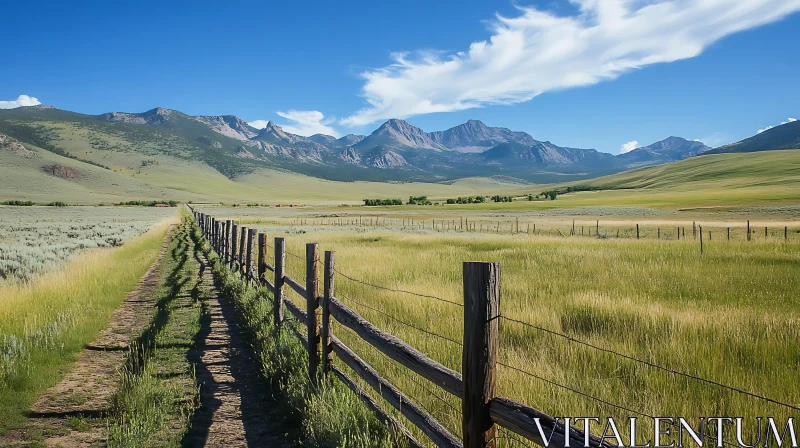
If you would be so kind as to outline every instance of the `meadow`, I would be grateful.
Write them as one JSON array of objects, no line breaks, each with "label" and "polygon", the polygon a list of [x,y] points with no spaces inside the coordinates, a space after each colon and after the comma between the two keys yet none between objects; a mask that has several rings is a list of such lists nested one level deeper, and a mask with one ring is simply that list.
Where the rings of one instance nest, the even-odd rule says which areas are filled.
[{"label": "meadow", "polygon": [[[800,239],[797,206],[751,206],[706,210],[619,208],[613,210],[600,207],[519,214],[473,212],[467,216],[477,224],[501,221],[503,232],[454,230],[463,211],[444,216],[441,208],[429,207],[429,214],[412,207],[342,209],[333,216],[330,209],[201,209],[220,219],[231,217],[270,236],[287,237],[287,272],[295,278],[304,278],[304,243],[319,242],[321,250],[335,250],[339,273],[336,277],[335,296],[369,320],[455,371],[461,370],[462,308],[416,295],[376,288],[359,282],[462,302],[461,262],[468,260],[501,262],[501,312],[500,341],[499,393],[553,415],[607,415],[622,419],[640,414],[694,418],[715,415],[800,417],[793,409],[683,377],[577,344],[541,329],[549,330],[653,363],[789,403],[800,402],[800,386],[794,379],[800,366],[800,298]],[[334,325],[333,333],[456,434],[460,433],[460,402],[409,371],[400,367],[340,325]],[[701,255],[698,240],[692,236],[692,221],[714,233]],[[584,236],[569,236],[573,219],[585,228]],[[746,218],[753,217],[753,239],[746,241]],[[306,301],[287,288],[287,296],[302,308]],[[527,233],[527,223],[538,223],[539,233]],[[686,239],[676,240],[678,226],[685,226]],[[640,223],[642,239],[635,238],[635,223]],[[520,215],[522,231],[511,234]],[[433,220],[453,226],[434,229]],[[732,227],[732,241],[725,239],[727,227]],[[598,238],[595,227],[599,218],[601,231]],[[627,230],[617,239],[616,228]],[[538,379],[514,369],[535,373]],[[764,226],[774,229],[764,237]],[[784,241],[784,226],[790,239]]]},{"label": "meadow", "polygon": [[3,282],[28,281],[40,274],[56,269],[77,252],[86,249],[120,246],[126,241],[145,232],[159,221],[176,214],[175,209],[161,208],[119,207],[0,207],[0,288]]},{"label": "meadow", "polygon": [[8,284],[0,288],[0,405],[4,418],[0,424],[0,434],[20,424],[36,397],[59,380],[85,347],[108,323],[111,314],[120,304],[155,260],[163,243],[171,217],[167,218],[143,234],[128,241],[120,247],[87,251],[72,259],[61,268],[40,275],[27,282]]}]

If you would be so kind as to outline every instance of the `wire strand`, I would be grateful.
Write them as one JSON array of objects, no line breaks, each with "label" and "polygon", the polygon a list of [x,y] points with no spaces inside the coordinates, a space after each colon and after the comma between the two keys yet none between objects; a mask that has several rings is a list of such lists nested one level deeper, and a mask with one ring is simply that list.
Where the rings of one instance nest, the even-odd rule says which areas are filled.
[{"label": "wire strand", "polygon": [[[585,393],[571,387],[560,384],[556,382],[507,364],[498,361],[497,364],[528,376],[532,377],[549,384],[563,389],[608,406],[630,413],[655,420],[657,418],[649,414],[631,409]],[[722,443],[731,446],[737,446],[726,441],[723,438]],[[678,427],[673,423],[667,422],[667,423],[676,428]],[[707,435],[715,440],[719,440],[717,438],[710,435]]]},{"label": "wire strand", "polygon": [[500,318],[506,320],[548,333],[591,348],[603,352],[615,355],[654,368],[673,374],[681,376],[731,390],[736,392],[779,405],[798,411],[800,411],[800,407],[786,403],[761,395],[709,379],[690,374],[666,367],[644,360],[637,358],[605,348],[597,346],[588,342],[576,339],[568,335],[551,330],[518,320],[501,315]]},{"label": "wire strand", "polygon": [[441,339],[457,345],[463,348],[463,344],[453,339],[419,327],[399,319],[381,310],[365,304],[363,304],[347,296],[340,293],[334,295],[344,298],[347,301],[351,302],[359,306],[372,310],[392,320],[410,328]]},{"label": "wire strand", "polygon": [[335,272],[347,279],[364,285],[383,290],[394,292],[403,293],[420,297],[432,299],[447,303],[461,307],[464,305],[462,304],[435,296],[427,295],[404,290],[399,290],[377,285],[354,278],[347,275],[335,268],[334,269]]}]

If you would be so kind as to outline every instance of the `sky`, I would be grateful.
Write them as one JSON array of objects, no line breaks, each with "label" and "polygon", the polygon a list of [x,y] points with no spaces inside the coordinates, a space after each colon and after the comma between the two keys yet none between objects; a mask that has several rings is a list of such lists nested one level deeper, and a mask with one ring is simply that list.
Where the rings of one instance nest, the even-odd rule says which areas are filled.
[{"label": "sky", "polygon": [[0,108],[44,104],[83,113],[139,112],[162,106],[194,115],[236,115],[260,127],[270,120],[296,134],[368,134],[388,118],[402,118],[427,131],[443,130],[471,119],[528,133],[536,139],[570,147],[593,148],[614,154],[673,136],[699,140],[714,147],[740,140],[763,130],[800,117],[800,0],[557,0],[525,1],[486,0],[377,2],[373,0],[281,2],[197,2],[8,2],[4,5],[0,57]]}]

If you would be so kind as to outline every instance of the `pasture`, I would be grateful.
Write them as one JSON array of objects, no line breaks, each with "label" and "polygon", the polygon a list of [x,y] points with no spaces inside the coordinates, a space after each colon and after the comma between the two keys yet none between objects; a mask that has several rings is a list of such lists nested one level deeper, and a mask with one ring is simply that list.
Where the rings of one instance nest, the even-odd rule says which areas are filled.
[{"label": "pasture", "polygon": [[[200,208],[218,219],[232,218],[271,237],[287,237],[286,271],[296,278],[304,278],[306,242],[318,242],[321,250],[336,250],[335,296],[382,329],[397,336],[449,368],[460,371],[463,309],[419,294],[461,303],[463,260],[497,261],[502,264],[498,385],[500,394],[556,416],[603,415],[623,420],[630,416],[652,415],[694,418],[715,415],[743,416],[751,430],[756,416],[799,416],[794,409],[699,380],[686,377],[573,342],[569,338],[785,403],[800,402],[800,387],[794,379],[800,364],[800,299],[800,226],[797,206],[748,206],[688,210],[618,206],[544,210],[524,213],[466,210],[446,213],[447,207],[353,208]],[[341,325],[333,325],[333,333],[454,433],[460,433],[460,401],[395,363]],[[287,287],[286,296],[302,308],[306,300]],[[699,251],[699,226],[704,230],[704,254]],[[477,228],[462,227],[461,216],[466,216]],[[751,241],[747,241],[747,218],[751,218]],[[528,224],[537,224],[537,231],[528,231]],[[501,232],[491,230],[499,220]]]},{"label": "pasture", "polygon": [[18,424],[38,394],[57,382],[89,341],[108,324],[109,317],[156,259],[166,233],[169,221],[162,221],[147,232],[130,240],[121,246],[110,249],[88,251],[72,259],[60,269],[47,272],[27,282],[10,284],[0,288],[0,407],[5,418],[0,424],[0,434]]},{"label": "pasture", "polygon": [[19,280],[27,281],[44,272],[50,271],[60,266],[75,253],[85,249],[121,246],[126,241],[145,232],[158,222],[176,213],[175,209],[164,208],[116,207],[0,207],[0,283]]}]

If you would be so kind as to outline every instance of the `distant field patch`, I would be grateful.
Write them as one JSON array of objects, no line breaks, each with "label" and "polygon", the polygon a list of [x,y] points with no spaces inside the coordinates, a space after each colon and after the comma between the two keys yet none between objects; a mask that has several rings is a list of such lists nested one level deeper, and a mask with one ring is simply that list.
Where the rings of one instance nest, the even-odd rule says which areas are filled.
[{"label": "distant field patch", "polygon": [[536,213],[533,215],[544,216],[654,216],[664,214],[662,211],[644,207],[628,206],[589,206],[585,207],[563,208],[545,210],[540,213]]},{"label": "distant field patch", "polygon": [[175,214],[175,209],[163,208],[106,207],[0,207],[0,281],[27,281],[42,273],[58,267],[69,257],[78,251],[85,249],[120,246],[126,241],[145,232],[157,222]]}]

